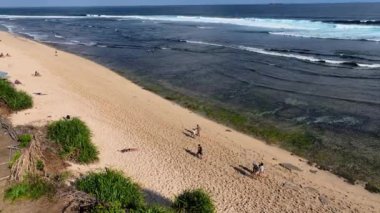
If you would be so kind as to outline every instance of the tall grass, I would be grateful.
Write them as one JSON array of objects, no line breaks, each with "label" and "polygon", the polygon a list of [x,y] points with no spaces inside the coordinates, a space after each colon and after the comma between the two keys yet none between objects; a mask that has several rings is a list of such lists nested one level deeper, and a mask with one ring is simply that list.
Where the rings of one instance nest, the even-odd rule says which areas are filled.
[{"label": "tall grass", "polygon": [[98,151],[94,144],[91,141],[91,133],[89,129],[86,124],[77,118],[73,118],[75,119],[67,120],[63,119],[52,123],[48,126],[48,135],[49,139],[56,142],[60,145],[61,149],[61,156],[67,159],[75,161],[79,163],[90,163],[98,159]]},{"label": "tall grass", "polygon": [[11,83],[5,80],[0,80],[0,101],[3,101],[11,110],[16,111],[17,111],[30,108],[33,106],[33,101],[31,96],[30,96],[26,93],[22,91],[18,91],[13,87]]},{"label": "tall grass", "polygon": [[98,201],[111,205],[112,208],[118,208],[119,205],[123,209],[137,209],[144,208],[145,204],[144,198],[139,186],[132,182],[131,178],[124,177],[122,173],[114,170],[106,169],[105,171],[96,173],[91,173],[83,178],[76,181],[76,185],[77,189],[83,191],[92,195],[96,197]]},{"label": "tall grass", "polygon": [[16,150],[18,151],[14,152],[10,159],[8,163],[8,167],[10,168],[14,167],[13,166],[16,162],[21,156],[21,152],[20,150]]},{"label": "tall grass", "polygon": [[23,134],[18,136],[18,142],[20,143],[20,147],[22,148],[26,148],[25,147],[29,146],[30,143],[32,139],[32,135],[28,134]]},{"label": "tall grass", "polygon": [[181,194],[177,196],[173,204],[173,208],[174,208],[176,212],[191,213],[196,213],[200,212],[205,213],[213,213],[215,212],[215,208],[213,203],[211,199],[208,194],[201,189],[195,189],[197,190],[190,191],[186,191]]},{"label": "tall grass", "polygon": [[15,184],[11,186],[5,191],[4,198],[5,199],[13,201],[20,199],[30,199],[35,200],[41,198],[42,196],[54,194],[55,190],[54,186],[50,183],[47,181],[36,175],[28,175],[22,182]]}]

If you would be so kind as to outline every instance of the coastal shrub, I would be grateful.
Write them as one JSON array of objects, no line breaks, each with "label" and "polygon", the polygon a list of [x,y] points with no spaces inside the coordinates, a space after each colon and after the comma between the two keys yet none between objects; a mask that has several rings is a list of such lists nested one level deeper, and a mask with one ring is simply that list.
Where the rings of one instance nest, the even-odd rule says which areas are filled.
[{"label": "coastal shrub", "polygon": [[126,210],[122,208],[122,206],[120,202],[109,202],[111,203],[104,204],[100,204],[96,205],[94,209],[91,210],[91,212],[96,213],[125,213],[126,211]]},{"label": "coastal shrub", "polygon": [[186,191],[176,197],[172,207],[174,208],[176,212],[196,213],[197,212],[207,213],[211,213],[215,212],[215,208],[213,203],[209,195],[201,189],[195,189],[197,190],[190,191]]},{"label": "coastal shrub", "polygon": [[76,181],[76,185],[77,189],[83,191],[92,195],[96,197],[98,201],[103,203],[112,204],[112,207],[115,207],[118,201],[123,209],[136,209],[143,208],[145,204],[144,198],[140,188],[137,184],[133,183],[131,179],[123,176],[122,172],[107,169],[101,172],[95,173],[90,173],[86,176]]},{"label": "coastal shrub", "polygon": [[30,143],[32,139],[32,135],[28,134],[23,134],[18,136],[18,142],[20,143],[20,147],[22,148],[26,148],[25,147],[29,146]]},{"label": "coastal shrub", "polygon": [[13,201],[20,199],[30,199],[35,200],[41,198],[42,196],[54,194],[55,190],[54,185],[36,175],[28,175],[22,182],[18,183],[15,184],[7,189],[6,190],[4,195],[4,199],[10,200]]},{"label": "coastal shrub", "polygon": [[366,182],[365,189],[367,190],[374,193],[380,193],[380,185],[379,183],[377,184],[373,182],[368,182],[367,184]]},{"label": "coastal shrub", "polygon": [[98,151],[94,144],[91,141],[91,133],[89,129],[86,124],[77,118],[75,118],[68,120],[64,119],[51,123],[48,127],[48,136],[50,140],[57,142],[60,146],[60,155],[67,159],[73,160],[79,163],[90,163],[98,159]]},{"label": "coastal shrub", "polygon": [[8,167],[11,168],[12,168],[15,163],[21,156],[21,153],[18,149],[12,156],[8,163]]},{"label": "coastal shrub", "polygon": [[30,96],[26,93],[22,91],[17,91],[12,85],[9,81],[4,80],[0,80],[0,101],[2,101],[12,110],[17,111],[30,108],[33,106],[33,101],[31,96]]}]

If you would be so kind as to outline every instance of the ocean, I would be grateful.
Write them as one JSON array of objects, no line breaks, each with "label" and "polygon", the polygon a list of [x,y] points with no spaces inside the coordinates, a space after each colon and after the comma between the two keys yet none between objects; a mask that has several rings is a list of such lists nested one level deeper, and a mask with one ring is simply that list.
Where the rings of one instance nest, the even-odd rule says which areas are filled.
[{"label": "ocean", "polygon": [[[329,131],[345,135],[355,135],[355,140],[349,141],[351,149],[361,148],[364,154],[369,146],[374,150],[380,150],[380,3],[365,3],[361,4],[316,4],[294,5],[277,4],[265,5],[179,6],[110,7],[74,8],[0,8],[0,25],[2,30],[24,36],[88,58],[106,66],[129,78],[153,83],[189,96],[209,101],[249,114],[297,126],[304,125],[319,131]],[[362,135],[371,139],[364,142],[359,140]]]}]

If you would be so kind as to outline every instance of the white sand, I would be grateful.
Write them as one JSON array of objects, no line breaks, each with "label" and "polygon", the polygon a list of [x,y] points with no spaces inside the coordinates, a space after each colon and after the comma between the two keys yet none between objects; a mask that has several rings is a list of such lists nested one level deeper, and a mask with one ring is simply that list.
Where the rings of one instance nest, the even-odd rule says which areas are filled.
[{"label": "white sand", "polygon": [[[287,152],[235,131],[227,132],[226,127],[206,119],[143,89],[106,68],[95,63],[77,56],[59,51],[59,57],[54,56],[54,49],[47,46],[2,32],[0,36],[0,52],[12,54],[10,58],[0,58],[0,70],[9,72],[12,81],[18,79],[24,84],[16,86],[31,94],[37,92],[46,93],[45,97],[33,95],[35,108],[14,114],[11,119],[16,125],[23,124],[43,125],[52,120],[56,120],[68,114],[79,117],[87,123],[93,132],[93,141],[100,150],[100,162],[89,166],[73,165],[72,170],[83,172],[90,169],[110,167],[122,170],[146,189],[157,195],[150,198],[161,202],[165,199],[171,199],[185,189],[202,188],[211,193],[219,212],[380,212],[380,195],[371,194],[359,186],[353,186],[346,183],[341,179],[325,171],[319,171],[315,175],[308,171],[313,168]],[[233,167],[245,166],[251,168],[252,160],[263,161],[266,165],[267,178],[252,179],[236,171]],[[184,129],[193,127],[198,123],[202,128],[202,138],[192,139],[183,134]],[[198,143],[203,144],[205,156],[201,161],[187,153],[185,149],[195,151]],[[285,162],[293,164],[301,168],[303,172],[289,172],[277,164]],[[126,148],[139,148],[136,152],[121,153],[117,150]],[[320,200],[320,195],[327,197],[328,203],[324,205]],[[36,70],[41,73],[42,77],[31,76]]]}]

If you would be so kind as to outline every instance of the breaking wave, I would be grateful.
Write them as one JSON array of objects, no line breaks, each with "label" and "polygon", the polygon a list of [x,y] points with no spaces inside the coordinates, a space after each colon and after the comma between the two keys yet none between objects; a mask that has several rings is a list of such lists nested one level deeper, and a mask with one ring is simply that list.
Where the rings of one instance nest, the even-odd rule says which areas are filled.
[{"label": "breaking wave", "polygon": [[345,61],[326,59],[309,56],[302,55],[300,54],[286,53],[275,51],[268,50],[260,48],[244,46],[242,45],[235,46],[231,45],[225,45],[213,43],[198,41],[185,40],[186,43],[195,44],[206,45],[220,47],[230,48],[242,50],[256,53],[261,54],[279,57],[291,58],[304,61],[316,63],[322,63],[329,64],[337,66],[346,66],[355,67],[372,68],[370,69],[376,68],[380,68],[380,64],[368,64],[350,61]]},{"label": "breaking wave", "polygon": [[140,15],[108,15],[86,14],[85,15],[69,16],[30,16],[8,15],[0,15],[0,19],[84,19],[101,19],[130,20],[134,20],[176,22],[187,22],[211,24],[224,24],[263,29],[268,29],[270,34],[274,35],[289,36],[308,38],[335,39],[356,40],[375,41],[380,42],[380,21],[376,20],[349,20],[321,21],[311,20],[289,19],[252,18],[238,18],[216,17],[194,16],[184,16],[162,15],[158,16],[148,15],[144,16]]}]

